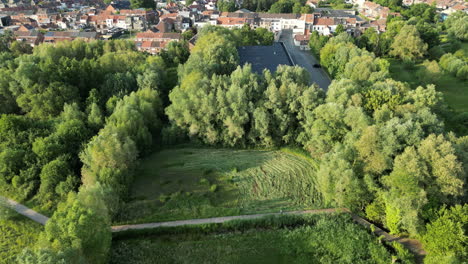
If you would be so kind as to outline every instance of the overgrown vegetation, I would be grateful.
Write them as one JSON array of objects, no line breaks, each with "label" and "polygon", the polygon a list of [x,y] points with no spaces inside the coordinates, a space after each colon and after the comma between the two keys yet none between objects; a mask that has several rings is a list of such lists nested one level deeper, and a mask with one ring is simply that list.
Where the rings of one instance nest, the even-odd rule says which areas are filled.
[{"label": "overgrown vegetation", "polygon": [[114,241],[112,252],[111,263],[150,263],[159,262],[168,263],[172,262],[235,263],[245,262],[250,263],[276,263],[280,262],[297,263],[387,263],[397,259],[404,263],[413,263],[404,249],[398,252],[391,252],[375,237],[362,227],[353,223],[348,214],[339,215],[320,215],[286,216],[246,221],[238,221],[215,225],[207,225],[199,227],[173,228],[160,230],[152,235],[148,232],[144,235],[137,238],[131,236],[118,237]]},{"label": "overgrown vegetation", "polygon": [[17,214],[10,209],[5,209],[0,203],[0,263],[5,264],[15,263],[16,258],[25,248],[32,247],[36,244],[39,235],[43,228],[40,224],[34,222],[22,216]]},{"label": "overgrown vegetation", "polygon": [[134,200],[123,206],[118,222],[155,222],[173,220],[214,217],[216,216],[245,214],[271,211],[275,212],[308,208],[315,208],[320,206],[320,198],[315,188],[315,172],[312,162],[301,156],[275,151],[187,148],[177,148],[158,152],[142,161],[136,175],[131,194]]}]

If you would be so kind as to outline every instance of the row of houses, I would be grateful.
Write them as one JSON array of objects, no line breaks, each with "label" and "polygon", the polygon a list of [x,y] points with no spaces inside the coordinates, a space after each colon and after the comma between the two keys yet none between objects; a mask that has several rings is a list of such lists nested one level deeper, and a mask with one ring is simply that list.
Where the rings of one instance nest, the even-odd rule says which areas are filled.
[{"label": "row of houses", "polygon": [[403,5],[408,6],[415,4],[423,3],[431,5],[433,5],[433,3],[440,13],[448,15],[457,11],[462,11],[466,13],[468,13],[468,3],[464,0],[403,0],[402,3]]},{"label": "row of houses", "polygon": [[[129,2],[121,1],[120,2],[129,4],[111,4],[106,7],[101,5],[93,6],[84,6],[76,7],[77,3],[69,4],[76,6],[72,9],[61,9],[59,5],[52,6],[47,3],[47,7],[33,5],[35,6],[8,7],[0,8],[0,16],[2,22],[0,26],[4,27],[11,26],[29,25],[38,29],[55,30],[53,29],[69,30],[91,29],[101,33],[106,33],[107,30],[114,28],[120,28],[128,30],[135,30],[137,31],[146,30],[149,26],[158,22],[156,11],[152,10],[138,9],[130,9]],[[55,3],[60,4],[60,2]]]},{"label": "row of houses", "polygon": [[77,39],[81,39],[85,41],[90,41],[94,40],[99,39],[100,35],[96,32],[91,32],[69,31],[51,31],[43,33],[39,31],[22,26],[17,30],[13,32],[15,40],[27,43],[33,47],[38,45],[42,43],[55,43],[63,41],[71,41]]}]

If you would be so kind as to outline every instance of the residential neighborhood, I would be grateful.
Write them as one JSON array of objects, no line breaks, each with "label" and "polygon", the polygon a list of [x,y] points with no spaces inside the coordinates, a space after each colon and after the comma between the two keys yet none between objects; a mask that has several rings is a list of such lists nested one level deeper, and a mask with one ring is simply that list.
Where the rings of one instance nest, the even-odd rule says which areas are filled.
[{"label": "residential neighborhood", "polygon": [[[188,4],[184,1],[157,2],[157,10],[139,9],[131,9],[129,1],[114,1],[107,5],[100,0],[88,1],[81,0],[71,1],[20,1],[11,0],[0,4],[0,31],[9,30],[13,31],[16,39],[25,41],[33,47],[43,42],[54,43],[67,40],[80,39],[87,41],[98,39],[110,39],[128,35],[133,39],[138,50],[156,54],[161,50],[171,41],[181,41],[181,33],[190,30],[196,31],[206,25],[216,25],[228,28],[239,28],[247,24],[253,29],[258,28],[265,28],[274,33],[277,41],[282,30],[291,29],[294,36],[296,45],[306,49],[310,33],[314,31],[326,36],[333,34],[339,25],[342,25],[346,32],[353,36],[360,36],[367,28],[374,28],[378,32],[386,32],[386,20],[390,15],[399,17],[399,13],[391,12],[389,8],[370,1],[360,0],[349,0],[356,7],[352,9],[337,10],[328,8],[320,8],[320,0],[309,0],[306,4],[315,9],[312,14],[290,14],[254,12],[244,9],[233,12],[221,12],[217,10],[216,0],[199,0]],[[461,0],[435,0],[431,1],[405,0],[403,4],[408,5],[419,3],[435,4],[441,13],[449,14],[457,10],[468,12],[468,4]]]}]

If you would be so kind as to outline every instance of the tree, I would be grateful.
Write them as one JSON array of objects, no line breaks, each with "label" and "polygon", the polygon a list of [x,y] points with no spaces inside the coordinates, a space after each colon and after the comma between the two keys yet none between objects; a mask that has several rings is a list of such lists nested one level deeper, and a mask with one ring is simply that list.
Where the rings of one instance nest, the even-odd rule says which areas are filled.
[{"label": "tree", "polygon": [[430,211],[436,209],[441,205],[455,201],[464,194],[463,187],[465,183],[465,172],[463,168],[463,164],[459,161],[456,145],[451,142],[441,135],[438,136],[431,134],[418,145],[417,149],[413,146],[407,147],[403,153],[395,158],[394,167],[393,172],[388,176],[384,177],[383,182],[389,189],[385,197],[387,206],[388,212],[393,211],[391,215],[387,216],[387,224],[392,232],[398,232],[402,229],[407,230],[413,234],[417,234],[423,231],[423,220],[428,216]]},{"label": "tree", "polygon": [[468,25],[467,14],[461,11],[457,11],[449,16],[446,20],[445,23],[448,33],[452,35],[456,38],[462,41],[467,40],[468,38]]},{"label": "tree", "polygon": [[309,46],[312,52],[315,56],[319,56],[320,54],[321,49],[324,47],[329,39],[327,36],[320,35],[317,31],[313,31],[311,34],[310,40],[309,42]]},{"label": "tree", "polygon": [[344,207],[349,208],[352,210],[359,209],[369,201],[368,192],[362,179],[358,175],[350,159],[350,151],[345,149],[341,146],[337,146],[333,152],[326,154],[323,158],[319,169],[317,172],[317,188],[322,195],[324,204],[330,205],[336,207]]},{"label": "tree", "polygon": [[224,12],[234,12],[236,10],[235,1],[227,0],[217,1],[217,7],[219,11]]},{"label": "tree", "polygon": [[296,5],[296,11],[298,11],[294,13],[300,13],[301,5],[300,3],[292,1],[293,0],[279,0],[272,5],[268,12],[271,13],[291,13],[295,10],[293,10],[293,6]]},{"label": "tree", "polygon": [[151,0],[132,0],[130,1],[132,9],[144,8],[148,8],[152,9],[156,8],[155,2]]},{"label": "tree", "polygon": [[64,181],[69,177],[74,177],[69,167],[68,161],[66,156],[62,156],[48,163],[42,168],[40,176],[41,182],[40,186],[39,193],[44,199],[50,199],[55,197],[56,193],[55,189],[59,184],[60,182]]},{"label": "tree", "polygon": [[297,14],[301,13],[302,8],[302,4],[300,2],[296,2],[296,4],[295,2],[292,8],[292,13]]},{"label": "tree", "polygon": [[343,24],[339,24],[336,28],[334,34],[337,35],[341,34],[341,33],[345,32],[345,28],[344,28]]},{"label": "tree", "polygon": [[414,4],[410,6],[410,8],[403,11],[402,13],[405,17],[409,18],[413,18],[414,17],[423,19],[426,21],[431,23],[436,22],[436,9],[435,5],[429,5],[425,3],[417,3],[419,4]]},{"label": "tree", "polygon": [[422,64],[420,69],[418,70],[417,75],[421,83],[430,84],[434,83],[439,80],[439,79],[441,75],[441,69],[437,61],[433,61],[425,60]]},{"label": "tree", "polygon": [[428,46],[420,37],[416,27],[412,25],[405,25],[401,30],[396,37],[392,45],[390,54],[399,58],[405,61],[414,61],[422,58],[427,51]]},{"label": "tree", "polygon": [[23,94],[20,94],[17,98],[17,102],[24,112],[28,112],[30,116],[38,118],[48,118],[56,116],[62,111],[65,104],[68,103],[76,102],[79,97],[77,88],[70,85],[58,82],[54,82],[47,86],[35,84],[25,90]]},{"label": "tree", "polygon": [[10,30],[6,30],[3,34],[0,35],[0,53],[3,52],[7,52],[11,50],[9,50],[10,44],[14,39],[13,36],[13,34]]},{"label": "tree", "polygon": [[382,55],[382,49],[383,41],[381,38],[381,34],[378,33],[376,29],[371,27],[371,28],[366,29],[362,35],[358,38],[358,46],[362,48],[366,48],[368,51],[373,52],[378,56]]},{"label": "tree", "polygon": [[361,56],[357,56],[351,59],[346,65],[343,73],[340,77],[351,79],[357,81],[363,81],[374,82],[378,81],[383,80],[389,77],[389,62],[384,59],[377,58],[373,58],[373,56],[367,55],[363,55]]},{"label": "tree", "polygon": [[94,104],[91,104],[88,117],[88,124],[94,131],[98,131],[99,129],[103,127],[104,123],[104,118],[101,110],[97,104],[96,103],[92,103]]},{"label": "tree", "polygon": [[28,43],[21,41],[13,41],[10,47],[11,52],[17,56],[24,54],[31,54],[33,49],[32,48]]},{"label": "tree", "polygon": [[[238,54],[232,34],[232,32],[219,29],[213,29],[210,27],[204,27],[202,31],[198,34],[201,34],[194,48],[192,49],[190,57],[179,71],[179,75],[182,79],[186,75],[194,71],[203,72],[206,76],[210,76],[213,74],[227,74],[232,72],[237,67],[239,59]],[[214,30],[214,32],[209,32],[210,30]]]},{"label": "tree", "polygon": [[300,11],[301,14],[312,14],[314,12],[314,8],[313,8],[310,6],[306,4],[306,5],[301,8]]},{"label": "tree", "polygon": [[108,257],[107,255],[110,247],[111,241],[110,222],[103,205],[97,204],[88,204],[82,195],[70,193],[66,202],[60,204],[57,210],[47,223],[45,227],[45,231],[40,238],[41,244],[57,252],[71,250],[84,257],[88,263],[107,263]]},{"label": "tree", "polygon": [[461,262],[468,257],[467,254],[468,250],[466,242],[468,238],[466,232],[466,224],[468,221],[468,205],[457,205],[447,209],[444,206],[438,213],[438,217],[426,225],[427,232],[422,236],[422,242],[426,251],[429,253],[425,260],[428,263],[454,263]]},{"label": "tree", "polygon": [[255,29],[256,37],[257,39],[257,43],[254,45],[266,45],[264,46],[272,45],[274,40],[274,33],[271,32],[265,28],[260,28],[260,27]]},{"label": "tree", "polygon": [[332,76],[341,76],[345,70],[346,64],[353,58],[357,56],[366,55],[371,55],[365,50],[360,49],[352,43],[347,41],[349,39],[344,35],[348,35],[347,33],[343,33],[333,38],[321,49],[321,60],[322,64],[326,67]]},{"label": "tree", "polygon": [[9,85],[11,84],[9,83],[13,81],[11,74],[12,76],[12,71],[4,68],[0,68],[0,102],[2,102],[0,105],[0,114],[5,114],[14,113],[18,111],[18,106],[16,102],[16,98],[11,91]]}]

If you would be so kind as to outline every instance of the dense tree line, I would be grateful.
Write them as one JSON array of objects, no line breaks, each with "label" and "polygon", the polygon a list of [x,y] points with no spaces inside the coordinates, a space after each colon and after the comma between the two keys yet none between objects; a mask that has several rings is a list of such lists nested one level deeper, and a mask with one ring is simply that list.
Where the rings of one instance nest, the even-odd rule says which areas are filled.
[{"label": "dense tree line", "polygon": [[15,55],[11,51],[2,53],[0,57],[0,100],[2,98],[0,124],[1,145],[0,152],[0,180],[4,191],[21,201],[31,199],[42,205],[44,210],[53,210],[59,201],[66,199],[67,193],[78,188],[80,180],[80,171],[82,164],[78,156],[84,145],[104,124],[104,119],[117,109],[119,100],[127,94],[138,89],[160,89],[161,98],[167,97],[168,91],[160,88],[169,86],[174,82],[165,67],[176,68],[179,63],[185,61],[187,56],[182,47],[173,44],[162,57],[153,57],[134,51],[134,46],[131,42],[118,41],[85,43],[81,41],[59,43],[55,47],[46,44],[36,47],[33,54]]},{"label": "dense tree line", "polygon": [[[390,17],[387,20],[387,27],[385,32],[379,34],[376,30],[371,28],[365,31],[361,36],[357,38],[357,45],[374,53],[378,56],[394,56],[406,61],[415,62],[429,55],[431,57],[436,59],[443,55],[444,50],[457,50],[460,42],[465,40],[468,33],[467,16],[464,12],[456,12],[450,15],[444,22],[440,22],[435,13],[435,11],[425,4],[417,4],[411,6],[407,13],[408,17]],[[441,46],[440,32],[445,31],[448,33],[445,41]]]},{"label": "dense tree line", "polygon": [[59,204],[58,208],[46,225],[45,232],[41,235],[39,245],[36,249],[25,250],[18,258],[19,263],[27,263],[39,259],[54,259],[69,263],[107,263],[111,237],[110,230],[111,218],[118,213],[120,204],[127,196],[128,189],[132,181],[133,171],[139,157],[144,155],[150,151],[161,127],[160,114],[162,104],[157,91],[150,88],[142,88],[118,101],[113,112],[108,118],[104,127],[91,140],[80,154],[80,158],[83,164],[82,171],[82,185],[77,193],[72,191],[68,192],[66,201]]},{"label": "dense tree line", "polygon": [[177,68],[180,63],[184,63],[188,56],[188,48],[185,43],[170,44],[167,50],[160,56],[151,56],[135,51],[134,44],[126,41],[63,42],[53,46],[46,44],[35,47],[33,54],[15,53],[14,42],[7,40],[0,56],[0,97],[2,101],[0,109],[0,181],[1,191],[20,201],[30,200],[49,212],[56,210],[47,225],[36,249],[26,250],[17,260],[21,263],[106,263],[110,240],[110,218],[117,213],[121,202],[126,198],[126,193],[137,158],[149,152],[154,144],[161,126],[160,115],[162,106],[170,88],[177,80]]},{"label": "dense tree line", "polygon": [[276,1],[277,3],[277,0],[243,0],[242,3],[241,7],[251,11],[262,12],[267,12]]},{"label": "dense tree line", "polygon": [[346,33],[341,33],[341,34],[329,40],[320,51],[320,56],[322,65],[325,66],[329,73],[336,78],[347,78],[356,81],[375,82],[387,78],[389,74],[388,70],[389,64],[385,59],[376,58],[374,54],[364,49],[361,49],[353,44],[353,39]]},{"label": "dense tree line", "polygon": [[279,0],[272,5],[268,11],[270,13],[287,13],[304,14],[311,13],[313,12],[313,8],[312,8],[308,5],[305,4],[305,1],[301,0]]}]

